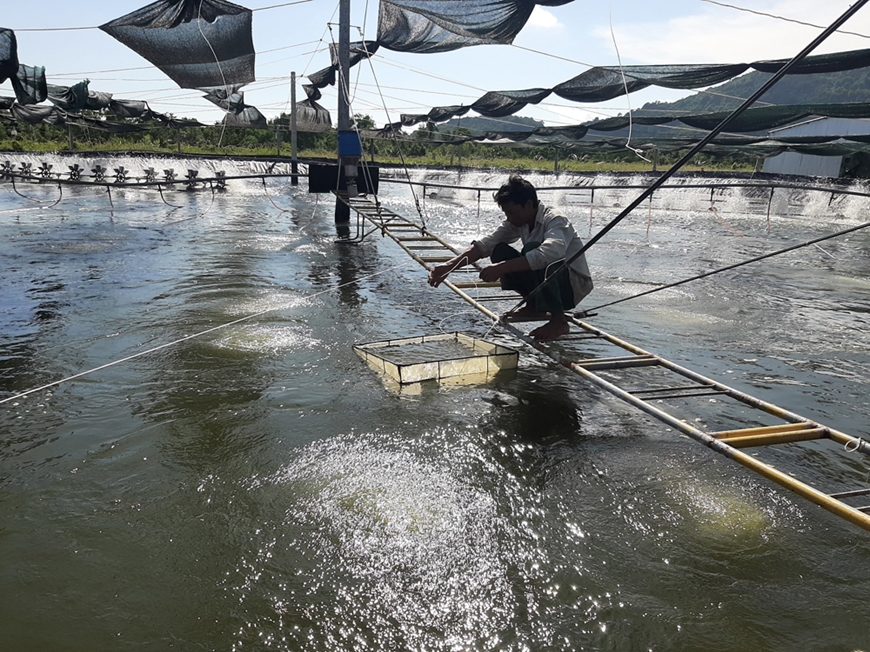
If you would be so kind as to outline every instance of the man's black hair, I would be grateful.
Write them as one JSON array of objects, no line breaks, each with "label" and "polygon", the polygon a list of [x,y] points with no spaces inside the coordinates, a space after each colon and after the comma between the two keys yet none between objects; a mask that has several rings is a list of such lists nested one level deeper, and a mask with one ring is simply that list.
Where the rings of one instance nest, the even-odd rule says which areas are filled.
[{"label": "man's black hair", "polygon": [[525,205],[526,202],[532,200],[534,208],[538,208],[538,200],[535,187],[529,182],[518,175],[511,175],[507,183],[503,184],[493,195],[494,199],[500,207],[509,202],[518,205]]}]

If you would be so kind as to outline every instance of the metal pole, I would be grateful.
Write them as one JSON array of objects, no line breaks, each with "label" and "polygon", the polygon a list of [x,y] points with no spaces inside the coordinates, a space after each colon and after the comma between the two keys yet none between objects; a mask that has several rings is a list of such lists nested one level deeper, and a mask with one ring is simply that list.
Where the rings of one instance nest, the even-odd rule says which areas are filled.
[{"label": "metal pole", "polygon": [[290,119],[291,141],[291,185],[295,186],[298,185],[298,162],[297,139],[297,119],[296,96],[296,74],[294,70],[291,74],[291,114]]},{"label": "metal pole", "polygon": [[[343,134],[349,131],[350,125],[349,99],[347,95],[350,63],[350,0],[340,0],[339,11],[339,38],[338,61],[338,75],[337,79],[338,87],[337,127],[339,142],[337,160],[340,173],[343,168],[341,139]],[[350,221],[350,211],[348,206],[337,197],[334,216],[337,224],[344,225]],[[340,187],[339,191],[347,191],[346,180],[344,187]]]},{"label": "metal pole", "polygon": [[350,66],[350,0],[340,0],[339,27],[338,76],[338,131],[347,131],[350,127],[349,103],[347,95],[348,81],[348,74]]}]

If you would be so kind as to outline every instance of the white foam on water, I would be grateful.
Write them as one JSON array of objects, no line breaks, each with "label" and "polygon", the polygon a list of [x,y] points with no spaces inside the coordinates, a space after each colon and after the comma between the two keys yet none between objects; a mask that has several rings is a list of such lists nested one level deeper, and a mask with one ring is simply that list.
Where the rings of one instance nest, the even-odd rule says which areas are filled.
[{"label": "white foam on water", "polygon": [[479,638],[483,633],[499,629],[512,612],[514,603],[508,571],[508,556],[497,541],[501,522],[492,496],[456,477],[448,468],[420,456],[408,447],[395,447],[370,435],[339,437],[312,445],[298,460],[279,473],[274,482],[291,490],[294,497],[288,512],[288,526],[318,528],[320,546],[312,551],[309,541],[302,545],[307,558],[315,557],[307,585],[313,593],[321,582],[336,578],[348,591],[336,604],[312,606],[323,631],[330,632],[330,623],[363,622],[373,641],[385,646],[397,641],[412,642],[421,649],[448,640],[463,648]]},{"label": "white foam on water", "polygon": [[280,326],[272,324],[237,325],[220,338],[214,341],[214,345],[221,348],[247,352],[256,352],[263,353],[285,351],[306,348],[313,348],[319,344],[319,340],[312,337],[306,328],[299,326]]}]

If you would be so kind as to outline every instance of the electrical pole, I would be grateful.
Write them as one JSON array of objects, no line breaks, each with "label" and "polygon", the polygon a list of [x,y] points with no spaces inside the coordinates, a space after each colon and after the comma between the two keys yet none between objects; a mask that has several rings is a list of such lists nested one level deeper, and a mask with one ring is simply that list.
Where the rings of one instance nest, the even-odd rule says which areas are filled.
[{"label": "electrical pole", "polygon": [[[357,193],[356,181],[358,164],[362,155],[362,148],[358,133],[350,129],[349,86],[350,54],[350,0],[340,0],[339,21],[338,79],[338,163],[340,184],[338,190],[346,193],[348,197],[355,197]],[[335,222],[340,226],[340,235],[343,235],[350,220],[350,208],[337,198],[335,209]]]}]

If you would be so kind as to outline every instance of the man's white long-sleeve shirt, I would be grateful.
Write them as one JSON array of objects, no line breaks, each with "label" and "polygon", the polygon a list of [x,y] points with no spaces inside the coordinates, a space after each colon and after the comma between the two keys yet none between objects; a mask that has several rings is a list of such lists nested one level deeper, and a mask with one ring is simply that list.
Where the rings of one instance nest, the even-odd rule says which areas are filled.
[{"label": "man's white long-sleeve shirt", "polygon": [[[509,244],[520,240],[524,245],[530,242],[539,242],[540,246],[527,252],[525,256],[532,270],[538,270],[550,267],[554,272],[559,263],[577,253],[582,248],[583,243],[567,218],[554,209],[539,202],[535,221],[532,227],[527,226],[517,227],[506,220],[491,234],[473,242],[482,255],[488,257],[496,245],[502,241]],[[575,305],[592,290],[593,284],[584,253],[572,262],[569,268],[569,277],[574,295]]]}]

